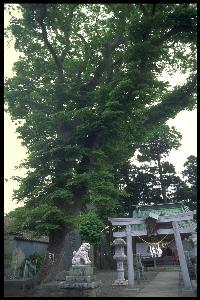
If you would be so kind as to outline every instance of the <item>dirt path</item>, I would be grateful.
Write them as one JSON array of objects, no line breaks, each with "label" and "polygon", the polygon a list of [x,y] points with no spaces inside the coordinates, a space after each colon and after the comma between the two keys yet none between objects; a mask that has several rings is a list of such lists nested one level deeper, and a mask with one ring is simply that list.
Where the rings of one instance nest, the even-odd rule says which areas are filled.
[{"label": "dirt path", "polygon": [[98,280],[101,280],[102,283],[101,288],[101,292],[99,296],[100,297],[135,297],[141,289],[143,289],[146,285],[150,283],[150,281],[159,273],[155,271],[151,271],[145,272],[145,280],[141,280],[140,283],[136,282],[135,283],[134,288],[133,290],[129,290],[126,286],[113,286],[112,284],[116,278],[117,274],[116,275],[116,270],[112,270],[107,271],[98,271],[96,275]]},{"label": "dirt path", "polygon": [[139,283],[135,281],[134,289],[128,289],[127,286],[113,286],[112,284],[116,278],[116,271],[107,271],[103,271],[97,272],[97,279],[102,281],[101,292],[99,297],[155,297],[196,297],[196,292],[192,291],[185,291],[182,283],[180,287],[179,271],[160,271],[162,272],[155,271],[151,271],[145,272],[145,280],[143,280]]},{"label": "dirt path", "polygon": [[136,297],[179,297],[179,272],[159,272],[152,281],[147,284],[139,293]]}]

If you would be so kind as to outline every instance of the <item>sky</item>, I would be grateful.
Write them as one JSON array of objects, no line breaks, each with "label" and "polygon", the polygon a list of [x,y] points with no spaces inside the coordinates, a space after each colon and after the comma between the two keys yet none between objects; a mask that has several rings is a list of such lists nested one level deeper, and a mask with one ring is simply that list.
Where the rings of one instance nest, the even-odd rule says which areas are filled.
[{"label": "sky", "polygon": [[[17,134],[15,124],[12,122],[9,114],[4,112],[4,213],[7,213],[23,204],[18,204],[14,201],[12,199],[13,190],[17,188],[18,184],[10,177],[15,176],[25,176],[25,170],[18,170],[14,168],[20,163],[20,161],[26,158],[26,148],[22,146]],[[174,165],[178,174],[184,169],[183,165],[189,155],[193,155],[197,156],[197,111],[196,109],[192,111],[182,111],[173,119],[168,119],[167,124],[171,126],[175,126],[176,128],[182,135],[181,147],[177,150],[172,150],[167,160]],[[18,59],[20,53],[16,53],[13,42],[9,47],[5,41],[4,46],[4,77],[12,77],[13,75],[12,67],[14,62]],[[183,82],[187,76],[177,72],[177,73],[170,77],[165,73],[165,80],[169,80],[170,84],[173,86]],[[5,13],[5,26],[7,26],[9,21],[9,16]]]}]

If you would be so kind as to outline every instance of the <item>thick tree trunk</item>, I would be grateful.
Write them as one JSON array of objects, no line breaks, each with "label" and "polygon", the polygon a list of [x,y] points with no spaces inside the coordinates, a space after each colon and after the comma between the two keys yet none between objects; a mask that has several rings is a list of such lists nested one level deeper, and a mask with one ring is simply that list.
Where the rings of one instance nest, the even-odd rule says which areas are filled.
[{"label": "thick tree trunk", "polygon": [[[63,229],[59,228],[50,232],[49,237],[49,243],[46,254],[44,262],[40,272],[38,275],[39,282],[47,282],[55,280],[57,274],[64,270],[64,245],[66,236],[73,228]],[[58,70],[58,76],[55,87],[55,95],[54,106],[55,112],[59,112],[63,111],[63,103],[65,95],[64,88],[64,79],[63,68],[62,64],[57,64]],[[73,162],[65,161],[64,157],[64,153],[62,149],[58,155],[60,161],[56,163],[55,170],[55,175],[54,184],[59,188],[63,188],[65,182],[61,175],[62,175],[64,171],[71,170]],[[63,199],[55,199],[54,204],[62,211],[66,211],[66,214],[78,215],[80,211],[80,206],[76,203],[78,199],[73,199],[75,200],[72,205],[68,205]],[[62,122],[57,129],[57,137],[61,144],[67,144],[70,142],[71,134],[71,127],[66,125]],[[57,59],[59,63],[58,56]]]},{"label": "thick tree trunk", "polygon": [[41,270],[39,274],[38,275],[39,282],[47,282],[55,280],[56,275],[60,272],[64,270],[64,246],[65,238],[69,230],[55,230],[50,233],[49,238],[49,243],[46,254],[44,262]]},{"label": "thick tree trunk", "polygon": [[97,269],[101,269],[101,259],[100,254],[98,250],[98,247],[96,246],[95,245],[93,249],[94,257],[94,264]]},{"label": "thick tree trunk", "polygon": [[[66,235],[70,232],[75,228],[74,224],[72,224],[66,229],[61,229],[61,228],[54,230],[51,231],[49,235],[49,244],[47,250],[46,256],[41,270],[39,274],[38,275],[38,280],[40,283],[43,282],[47,282],[55,280],[56,275],[60,272],[64,270],[64,247]],[[63,202],[61,203],[57,203],[57,207],[58,207],[62,210],[66,211],[67,215],[78,216],[83,209],[83,205],[81,201],[80,195],[76,195],[78,196],[74,196],[74,200],[72,204],[67,206],[67,212],[64,204],[63,206]]]}]

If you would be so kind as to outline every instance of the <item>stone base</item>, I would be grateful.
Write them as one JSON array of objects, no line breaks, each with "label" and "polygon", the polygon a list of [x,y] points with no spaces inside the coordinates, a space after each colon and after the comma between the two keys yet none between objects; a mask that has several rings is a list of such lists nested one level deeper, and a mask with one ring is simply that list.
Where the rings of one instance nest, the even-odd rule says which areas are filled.
[{"label": "stone base", "polygon": [[59,283],[59,288],[66,289],[95,289],[99,287],[101,283],[99,280],[97,283],[96,279],[96,275],[94,275],[94,268],[90,265],[73,265],[68,274],[70,274],[66,276],[66,280]]},{"label": "stone base", "polygon": [[65,277],[67,278],[65,279],[67,283],[72,282],[89,282],[96,281],[96,275],[88,275],[84,276],[80,275],[81,276],[74,276],[70,275]]},{"label": "stone base", "polygon": [[100,284],[100,282],[96,282],[98,281],[94,282],[63,282],[59,283],[59,287],[61,288],[68,289],[91,289],[98,288]]},{"label": "stone base", "polygon": [[[80,288],[60,288],[60,283],[57,282],[59,281],[57,281],[50,284],[44,284],[40,286],[33,290],[35,291],[30,294],[34,297],[40,297],[38,298],[47,297],[51,298],[52,297],[57,298],[61,297],[70,298],[76,297],[74,298],[87,297],[98,297],[100,294],[100,289],[98,288],[90,288],[86,289]],[[27,296],[27,294],[26,294],[21,297],[23,297]]]},{"label": "stone base", "polygon": [[116,280],[111,284],[113,285],[117,285],[117,286],[121,285],[125,286],[128,285],[128,280]]},{"label": "stone base", "polygon": [[56,280],[59,281],[64,281],[67,275],[69,275],[69,271],[64,270],[62,271],[56,275]]},{"label": "stone base", "polygon": [[74,276],[85,276],[92,275],[94,274],[94,270],[93,266],[89,265],[73,265],[69,272],[69,275]]},{"label": "stone base", "polygon": [[137,291],[137,292],[141,289],[137,288],[127,288],[123,291],[128,291],[126,292],[131,291]]}]

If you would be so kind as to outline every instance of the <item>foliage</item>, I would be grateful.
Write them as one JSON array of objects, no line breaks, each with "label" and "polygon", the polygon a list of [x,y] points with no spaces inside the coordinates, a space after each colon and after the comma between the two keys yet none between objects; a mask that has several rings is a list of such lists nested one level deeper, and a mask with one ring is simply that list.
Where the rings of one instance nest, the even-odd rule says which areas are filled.
[{"label": "foliage", "polygon": [[98,216],[94,211],[89,211],[89,212],[81,214],[80,219],[79,226],[79,230],[81,237],[82,242],[88,242],[93,245],[97,247],[100,243],[103,236],[103,234],[102,232],[105,226]]},{"label": "foliage", "polygon": [[173,127],[170,127],[166,125],[160,126],[158,131],[149,135],[149,141],[138,146],[139,153],[137,157],[140,163],[139,166],[134,165],[134,161],[123,165],[121,169],[118,170],[116,178],[124,191],[128,194],[121,198],[121,208],[118,210],[122,210],[124,214],[128,212],[128,213],[131,218],[134,205],[160,203],[177,201],[177,191],[180,187],[181,179],[176,173],[175,168],[172,164],[167,161],[167,157],[172,149],[177,149],[180,145],[181,134]]},{"label": "foliage", "polygon": [[[123,216],[127,215],[131,218],[134,206],[141,204],[154,204],[163,203],[162,191],[158,171],[156,166],[152,166],[147,164],[142,164],[138,167],[132,163],[128,163],[127,170],[124,169],[120,171],[120,183],[127,194],[121,197],[120,205],[118,208],[118,215],[119,213]],[[173,165],[166,161],[162,164],[163,168],[163,173],[162,173],[165,184],[167,198],[167,202],[179,201],[176,193],[179,188],[180,178],[176,173]],[[126,171],[126,175],[124,175]]]},{"label": "foliage", "polygon": [[37,274],[40,270],[43,263],[45,257],[45,253],[43,252],[35,252],[35,253],[26,258],[25,259],[21,265],[20,267],[21,271],[21,275],[23,276],[23,272],[26,261],[30,262],[32,265],[36,267],[36,272]]},{"label": "foliage", "polygon": [[[196,4],[93,4],[23,3],[19,5],[7,5],[11,15],[11,22],[5,33],[11,34],[15,40],[15,49],[22,54],[14,66],[13,77],[5,79],[5,103],[12,118],[18,125],[17,131],[28,152],[28,158],[20,165],[28,170],[25,178],[18,178],[20,185],[13,198],[26,205],[15,212],[20,224],[39,233],[50,233],[56,229],[70,229],[73,224],[71,216],[80,216],[80,212],[87,210],[87,204],[91,203],[97,208],[99,216],[116,214],[115,208],[124,195],[123,190],[119,188],[115,178],[116,171],[134,155],[137,145],[148,141],[167,119],[173,117],[183,109],[192,109],[195,105],[196,71]],[[172,73],[177,70],[189,73],[186,83],[171,90],[167,82],[159,79],[164,70]],[[14,14],[17,10],[21,15]]]},{"label": "foliage", "polygon": [[185,169],[184,170],[182,173],[183,175],[186,179],[186,182],[189,186],[193,186],[191,187],[196,190],[197,188],[197,157],[193,156],[195,155],[190,155],[187,159],[187,160],[184,164]]},{"label": "foliage", "polygon": [[73,227],[77,223],[78,219],[77,217],[65,214],[64,212],[55,207],[46,204],[42,204],[37,207],[31,209],[27,206],[19,207],[7,214],[13,220],[10,222],[9,231],[12,232],[17,232],[23,230],[33,231],[33,237],[39,237],[44,234],[47,235],[52,231],[59,228],[65,228],[66,226]]},{"label": "foliage", "polygon": [[37,252],[33,254],[28,257],[28,259],[32,264],[36,266],[36,273],[39,272],[39,271],[41,267],[45,257],[45,253],[43,252]]},{"label": "foliage", "polygon": [[169,154],[172,149],[176,149],[176,150],[180,147],[181,143],[180,142],[182,137],[180,133],[176,130],[174,126],[171,127],[171,129],[168,125],[164,125],[159,127],[158,131],[154,132],[149,136],[149,141],[145,144],[143,144],[137,149],[141,152],[137,157],[140,162],[146,161],[150,161],[160,159],[162,159],[169,155]]},{"label": "foliage", "polygon": [[197,159],[194,155],[190,155],[187,159],[187,160],[184,164],[185,169],[183,170],[182,174],[184,177],[180,182],[176,193],[176,197],[185,203],[190,209],[191,210],[196,210],[197,208]]},{"label": "foliage", "polygon": [[173,149],[177,149],[180,145],[181,135],[174,127],[170,127],[166,125],[160,126],[159,130],[151,135],[148,143],[143,144],[139,147],[139,151],[142,153],[138,155],[139,161],[153,162],[155,166],[151,166],[145,167],[147,171],[146,176],[151,175],[150,183],[152,187],[155,196],[151,198],[156,202],[169,202],[170,189],[173,184],[178,180],[175,174],[175,170],[174,166],[170,163],[164,160],[169,153]]}]

